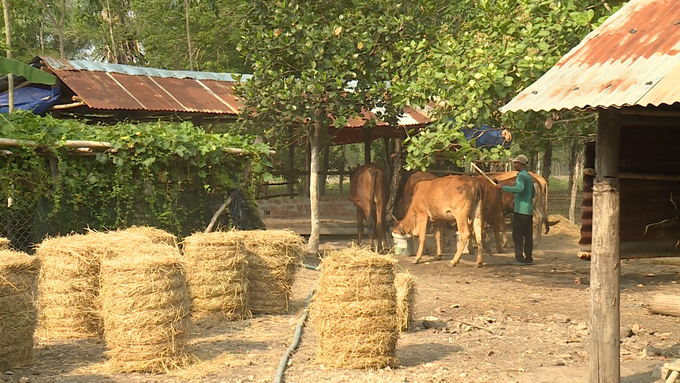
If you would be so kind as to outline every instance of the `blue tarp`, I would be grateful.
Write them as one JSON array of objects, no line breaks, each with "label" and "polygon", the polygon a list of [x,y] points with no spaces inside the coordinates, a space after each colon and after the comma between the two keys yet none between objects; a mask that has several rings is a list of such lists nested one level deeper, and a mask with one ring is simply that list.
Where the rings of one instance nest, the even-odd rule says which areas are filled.
[{"label": "blue tarp", "polygon": [[475,127],[471,129],[466,129],[468,128],[461,129],[465,137],[469,141],[475,139],[477,149],[478,148],[492,148],[501,145],[506,149],[510,149],[511,142],[505,140],[501,133],[503,129],[498,129],[485,124],[480,127]]},{"label": "blue tarp", "polygon": [[[14,104],[15,110],[33,111],[34,114],[44,114],[51,106],[55,105],[60,95],[60,91],[58,87],[53,87],[49,90],[39,87],[25,86],[14,90]],[[9,107],[9,96],[8,92],[0,93],[0,113],[8,113]]]}]

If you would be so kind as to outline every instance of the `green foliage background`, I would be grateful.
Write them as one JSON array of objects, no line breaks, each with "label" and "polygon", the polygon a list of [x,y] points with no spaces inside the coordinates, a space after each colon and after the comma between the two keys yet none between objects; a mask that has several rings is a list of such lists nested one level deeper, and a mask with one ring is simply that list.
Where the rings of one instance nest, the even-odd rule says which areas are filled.
[{"label": "green foliage background", "polygon": [[[269,147],[263,144],[250,144],[254,137],[231,134],[210,134],[190,124],[118,124],[114,126],[94,126],[72,121],[41,117],[28,113],[14,113],[10,116],[11,128],[4,127],[3,137],[34,141],[44,145],[37,148],[29,146],[12,147],[11,154],[0,156],[0,199],[6,201],[10,196],[13,202],[11,209],[16,212],[35,212],[33,236],[64,234],[71,232],[82,232],[87,228],[98,230],[128,227],[132,225],[151,225],[182,236],[204,228],[217,207],[224,201],[226,194],[245,184],[245,193],[252,202],[255,184],[267,176],[270,165],[267,155]],[[87,140],[110,142],[112,150],[91,156],[73,156],[65,146],[67,140]],[[251,179],[243,180],[243,171],[249,159],[252,167]],[[226,152],[222,148],[239,148],[247,151],[248,155],[237,155]],[[49,156],[58,166],[58,176],[54,179],[50,168]],[[38,242],[43,238],[33,238]]]}]

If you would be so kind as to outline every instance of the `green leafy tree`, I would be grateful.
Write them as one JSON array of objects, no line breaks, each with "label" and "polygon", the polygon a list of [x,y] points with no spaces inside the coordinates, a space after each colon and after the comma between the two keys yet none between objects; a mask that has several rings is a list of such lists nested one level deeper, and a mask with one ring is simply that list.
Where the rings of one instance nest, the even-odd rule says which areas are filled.
[{"label": "green leafy tree", "polygon": [[[431,29],[421,44],[412,43],[403,48],[409,52],[403,56],[417,65],[417,77],[411,83],[397,83],[394,91],[406,102],[416,105],[429,105],[434,107],[433,114],[435,122],[432,128],[409,138],[407,167],[424,169],[434,162],[435,155],[441,154],[459,162],[475,157],[487,160],[500,160],[510,153],[499,148],[488,150],[475,150],[466,143],[459,129],[487,123],[494,126],[508,126],[523,151],[530,152],[545,150],[551,139],[568,134],[563,125],[557,125],[546,135],[545,122],[548,116],[538,113],[515,113],[501,116],[498,109],[549,69],[590,31],[614,11],[604,2],[593,5],[589,0],[574,0],[559,2],[548,0],[464,0],[455,2],[428,2]],[[565,114],[569,119],[576,116]]]},{"label": "green leafy tree", "polygon": [[281,0],[276,2],[266,1],[251,1],[243,40],[239,48],[253,69],[254,77],[246,82],[238,92],[244,97],[241,117],[246,126],[271,137],[284,132],[290,127],[303,131],[311,142],[310,187],[312,230],[309,242],[309,252],[317,253],[319,236],[317,180],[319,167],[319,142],[322,130],[328,127],[343,128],[351,117],[358,116],[364,110],[381,108],[380,118],[394,124],[401,109],[394,102],[391,90],[386,84],[393,79],[397,69],[396,63],[406,64],[397,48],[400,41],[413,39],[418,30],[414,21],[421,9],[415,4],[406,4],[400,1],[313,1]]}]

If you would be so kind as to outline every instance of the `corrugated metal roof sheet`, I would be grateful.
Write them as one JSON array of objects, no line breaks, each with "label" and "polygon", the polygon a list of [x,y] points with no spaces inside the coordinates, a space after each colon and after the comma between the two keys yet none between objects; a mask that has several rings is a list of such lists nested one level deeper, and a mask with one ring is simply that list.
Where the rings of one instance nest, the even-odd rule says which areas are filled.
[{"label": "corrugated metal roof sheet", "polygon": [[514,111],[545,111],[593,107],[656,106],[680,102],[680,24],[680,5],[677,0],[631,0],[589,35],[537,81],[525,89],[506,105],[501,108],[501,112]]},{"label": "corrugated metal roof sheet", "polygon": [[41,57],[43,61],[55,75],[92,109],[101,110],[117,110],[163,112],[198,113],[234,115],[238,114],[239,103],[233,92],[233,87],[236,82],[233,75],[224,73],[173,71],[116,64],[111,64]]},{"label": "corrugated metal roof sheet", "polygon": [[[113,110],[223,114],[236,115],[239,111],[239,102],[233,90],[238,74],[185,71],[174,71],[117,64],[62,59],[51,57],[39,57],[55,75],[92,109],[99,110]],[[399,120],[399,126],[411,126],[423,124],[430,120],[425,114],[407,106]],[[366,120],[378,118],[374,112],[364,113],[363,118],[350,119],[346,127],[359,128],[365,126]],[[241,81],[249,80],[253,75],[244,74]],[[385,122],[379,121],[376,125],[385,126]]]}]

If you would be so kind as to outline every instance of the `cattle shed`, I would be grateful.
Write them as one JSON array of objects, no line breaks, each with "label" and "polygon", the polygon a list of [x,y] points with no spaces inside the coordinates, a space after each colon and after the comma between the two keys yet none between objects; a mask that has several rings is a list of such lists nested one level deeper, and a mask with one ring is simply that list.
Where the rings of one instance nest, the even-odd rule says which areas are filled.
[{"label": "cattle shed", "polygon": [[677,151],[680,133],[680,8],[675,0],[631,0],[567,54],[541,78],[525,89],[500,110],[504,112],[527,111],[545,112],[576,109],[598,113],[599,119],[595,143],[587,146],[584,183],[584,220],[580,244],[583,250],[591,252],[590,383],[620,382],[619,328],[620,322],[620,258],[680,256],[680,210],[680,156]]}]

